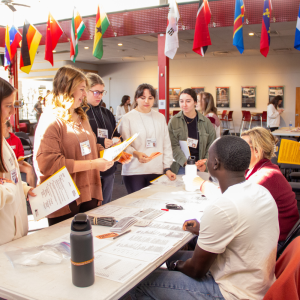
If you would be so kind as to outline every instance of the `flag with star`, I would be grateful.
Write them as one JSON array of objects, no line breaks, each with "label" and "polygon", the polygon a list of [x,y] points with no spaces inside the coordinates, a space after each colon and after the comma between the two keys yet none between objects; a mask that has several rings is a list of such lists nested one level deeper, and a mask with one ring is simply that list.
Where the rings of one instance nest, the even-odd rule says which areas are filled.
[{"label": "flag with star", "polygon": [[71,25],[71,30],[70,49],[70,56],[71,60],[75,63],[77,55],[78,55],[78,42],[82,35],[86,27],[79,13],[75,7],[74,7],[72,20]]},{"label": "flag with star", "polygon": [[234,25],[233,41],[233,45],[237,47],[238,51],[242,54],[244,51],[243,32],[244,12],[244,4],[243,0],[236,0],[235,8]]},{"label": "flag with star", "polygon": [[20,47],[20,43],[22,39],[22,36],[14,25],[10,29],[8,25],[6,28],[5,35],[5,40],[4,59],[4,66],[7,68],[11,64],[14,57],[17,51],[17,48]]},{"label": "flag with star", "polygon": [[270,41],[270,20],[271,16],[272,8],[271,0],[264,0],[263,18],[262,23],[261,37],[260,44],[260,51],[263,56],[267,57],[269,51]]},{"label": "flag with star", "polygon": [[93,51],[93,56],[99,59],[101,59],[103,55],[103,36],[110,23],[107,16],[105,12],[101,9],[101,14],[100,12],[100,8],[98,5],[98,8],[96,18],[96,23],[94,40]]}]

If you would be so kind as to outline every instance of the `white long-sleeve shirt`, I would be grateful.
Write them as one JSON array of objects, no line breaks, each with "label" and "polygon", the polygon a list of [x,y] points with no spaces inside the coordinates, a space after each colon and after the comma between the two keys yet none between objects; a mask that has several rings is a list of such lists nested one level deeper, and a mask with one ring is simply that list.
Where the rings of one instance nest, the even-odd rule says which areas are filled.
[{"label": "white long-sleeve shirt", "polygon": [[18,176],[18,184],[8,183],[0,184],[0,245],[4,244],[27,235],[28,229],[27,209],[26,204],[26,196],[30,188],[26,183],[22,182],[20,173],[19,166],[14,153],[7,142],[4,139],[3,144],[3,154],[4,162],[8,172],[3,174],[4,178],[11,180],[11,170],[16,169]]},{"label": "white long-sleeve shirt", "polygon": [[[152,110],[150,113],[141,113],[134,109],[123,116],[119,129],[119,131],[124,140],[129,138],[136,133],[140,134],[130,146],[126,148],[125,152],[132,154],[135,151],[142,152],[149,156],[152,152],[160,152],[163,154],[146,163],[140,163],[137,158],[133,157],[130,163],[123,165],[122,170],[122,175],[158,174],[163,174],[163,170],[170,167],[173,161],[173,154],[168,129],[164,116],[160,113]],[[146,143],[147,138],[156,138],[156,143],[155,147],[147,148]]]},{"label": "white long-sleeve shirt", "polygon": [[[117,106],[116,116],[116,120],[118,123],[120,119],[126,114],[125,107],[123,106]],[[128,113],[131,109],[131,106],[130,105],[126,106],[128,107]]]},{"label": "white long-sleeve shirt", "polygon": [[267,108],[267,127],[273,128],[274,127],[279,127],[280,123],[280,114],[276,108],[275,108],[273,104],[269,104]]}]

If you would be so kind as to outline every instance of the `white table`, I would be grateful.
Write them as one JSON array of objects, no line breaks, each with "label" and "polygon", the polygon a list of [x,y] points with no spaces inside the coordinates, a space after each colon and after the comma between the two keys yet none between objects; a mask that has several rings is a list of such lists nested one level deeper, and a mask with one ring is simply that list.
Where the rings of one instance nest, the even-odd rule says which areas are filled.
[{"label": "white table", "polygon": [[[179,243],[161,257],[150,264],[138,274],[125,283],[120,283],[95,276],[95,284],[86,288],[81,288],[75,287],[72,283],[70,262],[66,262],[62,264],[54,265],[41,265],[34,267],[24,267],[14,269],[7,258],[4,253],[6,251],[29,247],[39,246],[65,234],[70,232],[70,226],[72,219],[70,219],[22,238],[11,242],[0,247],[0,297],[7,299],[40,299],[45,300],[62,299],[66,300],[87,299],[91,300],[96,299],[118,299],[132,288],[144,278],[166,261],[169,257],[177,251],[193,237],[190,233]],[[145,198],[157,192],[171,192],[183,190],[181,188],[169,187],[157,185],[153,185],[142,190],[119,199],[107,205],[125,205],[133,201],[138,198]],[[109,232],[109,227],[93,226],[93,236]],[[208,179],[208,173],[200,173],[204,179]],[[136,231],[138,227],[132,227],[132,232]]]},{"label": "white table", "polygon": [[274,136],[291,137],[300,137],[300,131],[295,132],[289,131],[291,130],[287,127],[283,127],[283,128],[278,129],[272,132],[272,133]]}]

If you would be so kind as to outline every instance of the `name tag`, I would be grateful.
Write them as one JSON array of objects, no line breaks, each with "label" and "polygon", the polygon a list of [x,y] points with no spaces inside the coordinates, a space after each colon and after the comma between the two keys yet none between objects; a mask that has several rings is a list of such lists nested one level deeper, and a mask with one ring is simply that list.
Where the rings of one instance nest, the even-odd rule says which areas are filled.
[{"label": "name tag", "polygon": [[86,141],[81,143],[80,144],[81,152],[82,156],[83,156],[87,155],[91,153],[91,150],[89,140]]},{"label": "name tag", "polygon": [[108,138],[108,130],[106,129],[101,129],[99,128],[97,129],[98,137],[103,138]]},{"label": "name tag", "polygon": [[147,148],[151,148],[156,147],[156,139],[154,138],[150,139],[152,138],[148,138],[146,141],[146,146]]},{"label": "name tag", "polygon": [[15,169],[11,170],[11,179],[16,185],[18,182],[18,175],[16,167]]},{"label": "name tag", "polygon": [[197,139],[187,138],[187,143],[189,147],[193,148],[197,148],[198,142],[198,140]]}]

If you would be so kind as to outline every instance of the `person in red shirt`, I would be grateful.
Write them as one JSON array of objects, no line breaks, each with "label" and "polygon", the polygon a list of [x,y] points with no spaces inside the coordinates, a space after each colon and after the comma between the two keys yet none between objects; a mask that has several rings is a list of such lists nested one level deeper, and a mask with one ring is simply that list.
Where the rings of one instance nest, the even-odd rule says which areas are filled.
[{"label": "person in red shirt", "polygon": [[20,172],[25,173],[26,173],[26,182],[32,187],[36,187],[36,183],[35,176],[33,168],[30,164],[23,160],[22,159],[24,156],[24,149],[20,139],[13,133],[11,131],[12,127],[10,121],[7,121],[4,130],[4,136],[6,140],[10,146],[13,150],[15,154],[19,164]]}]

